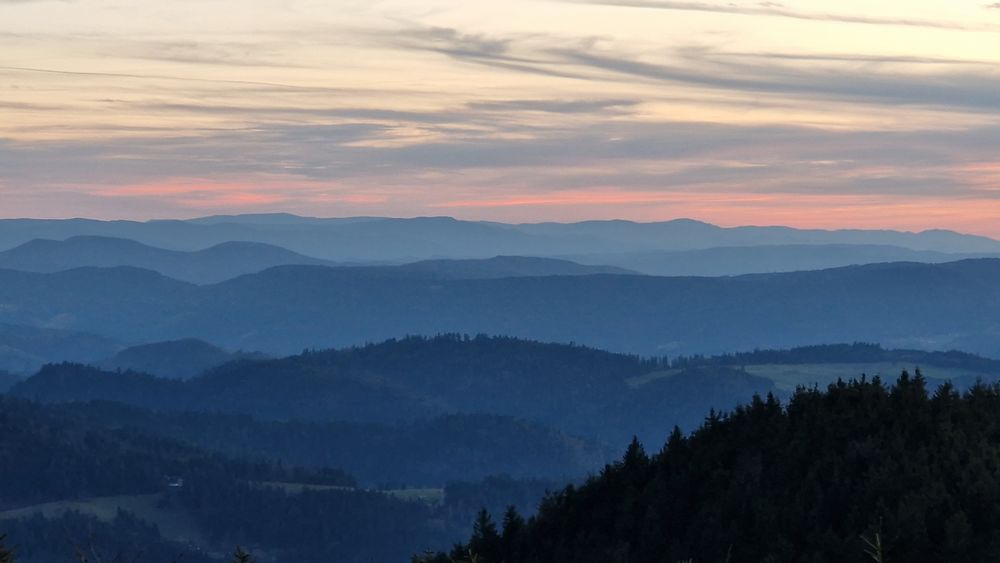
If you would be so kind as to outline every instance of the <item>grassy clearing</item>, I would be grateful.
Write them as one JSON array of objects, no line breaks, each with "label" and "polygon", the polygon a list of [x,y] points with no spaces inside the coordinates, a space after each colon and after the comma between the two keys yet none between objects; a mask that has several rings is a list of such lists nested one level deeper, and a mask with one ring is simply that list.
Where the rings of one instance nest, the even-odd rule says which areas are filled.
[{"label": "grassy clearing", "polygon": [[[429,504],[438,504],[444,501],[444,490],[440,488],[415,488],[413,489],[404,489],[373,491],[383,493],[405,501],[422,502]],[[260,482],[261,486],[278,488],[290,494],[299,494],[305,491],[351,491],[356,489],[342,486],[317,485],[302,483],[270,482]]]},{"label": "grassy clearing", "polygon": [[984,375],[969,370],[931,366],[917,366],[901,363],[884,362],[871,364],[816,364],[747,366],[745,370],[752,374],[772,380],[780,389],[793,390],[798,386],[807,386],[818,385],[822,387],[834,382],[839,378],[846,379],[859,377],[863,374],[872,377],[877,375],[889,381],[894,381],[904,369],[912,372],[919,367],[925,377],[944,380],[970,377],[974,379]]},{"label": "grassy clearing", "polygon": [[318,485],[302,483],[293,483],[270,481],[258,482],[258,485],[262,487],[268,487],[280,489],[289,494],[299,494],[306,491],[351,491],[356,490],[351,487],[327,485]]},{"label": "grassy clearing", "polygon": [[[869,378],[878,375],[889,381],[895,380],[904,369],[913,372],[917,366],[903,363],[883,362],[879,363],[795,364],[774,364],[745,366],[746,371],[750,374],[772,380],[779,389],[790,391],[799,386],[817,386],[824,387],[840,378],[845,380],[867,374]],[[919,366],[925,377],[944,380],[963,378],[975,379],[986,374],[963,369],[932,366]],[[657,380],[669,378],[682,372],[679,368],[648,373],[628,380],[630,387],[637,388]],[[744,367],[735,365],[726,367],[739,368]]]},{"label": "grassy clearing", "polygon": [[421,489],[403,489],[382,491],[387,494],[405,501],[422,502],[429,504],[439,504],[444,502],[444,489],[438,488],[423,488]]}]

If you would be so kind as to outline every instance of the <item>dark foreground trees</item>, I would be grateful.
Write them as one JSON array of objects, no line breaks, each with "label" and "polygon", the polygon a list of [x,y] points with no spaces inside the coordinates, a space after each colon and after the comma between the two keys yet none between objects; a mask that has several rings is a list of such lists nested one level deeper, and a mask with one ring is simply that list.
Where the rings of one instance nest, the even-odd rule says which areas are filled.
[{"label": "dark foreground trees", "polygon": [[878,380],[834,383],[827,391],[799,390],[785,408],[772,398],[758,398],[727,416],[709,416],[702,428],[688,438],[675,431],[662,451],[650,457],[634,442],[622,459],[582,486],[568,488],[544,502],[537,517],[524,524],[505,526],[495,541],[489,528],[480,524],[469,543],[430,560],[475,559],[480,563],[717,561],[746,562],[870,562],[875,551],[887,562],[987,561],[1000,554],[1000,388],[977,386],[963,396],[947,385],[930,395],[921,376],[904,375],[890,388]]}]

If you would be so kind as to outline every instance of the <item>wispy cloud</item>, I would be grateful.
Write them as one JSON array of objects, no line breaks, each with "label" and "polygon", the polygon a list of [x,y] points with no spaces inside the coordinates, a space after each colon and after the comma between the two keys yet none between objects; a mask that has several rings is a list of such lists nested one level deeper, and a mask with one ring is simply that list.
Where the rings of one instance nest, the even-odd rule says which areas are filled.
[{"label": "wispy cloud", "polygon": [[[947,68],[937,72],[906,73],[892,68],[884,68],[876,72],[848,67],[833,69],[809,67],[793,67],[762,62],[750,63],[743,61],[737,63],[707,49],[697,53],[685,52],[688,64],[660,64],[642,61],[635,57],[613,52],[577,49],[559,49],[553,51],[567,62],[582,67],[652,80],[741,92],[753,92],[878,104],[911,104],[980,111],[993,111],[1000,108],[1000,99],[995,94],[1000,88],[1000,74],[989,68],[970,70],[955,70]],[[720,65],[725,65],[727,72],[720,72]],[[758,59],[770,58],[759,54]]]},{"label": "wispy cloud", "polygon": [[[103,0],[17,7],[4,0],[6,12],[25,18],[0,18],[0,114],[0,215],[30,209],[145,215],[188,209],[302,209],[325,214],[411,214],[447,209],[469,216],[576,213],[655,218],[696,212],[734,216],[735,210],[822,210],[822,200],[872,218],[895,209],[927,213],[935,208],[996,210],[1000,145],[1000,73],[990,47],[998,24],[976,3],[941,20],[900,11],[902,17],[841,13],[838,4],[790,3],[717,0],[577,0],[489,2],[354,2],[350,11],[335,2],[143,3],[134,22],[121,18],[119,1]],[[818,45],[809,42],[812,21],[839,24]],[[757,26],[780,24],[789,36],[764,37]]]},{"label": "wispy cloud", "polygon": [[52,68],[0,65],[0,72],[44,74],[55,75],[100,78],[122,78],[136,80],[151,80],[230,85],[255,86],[287,91],[338,92],[358,92],[357,89],[327,87],[263,81],[200,77],[185,75],[178,75],[151,73],[128,73],[72,70]]},{"label": "wispy cloud", "polygon": [[593,113],[609,110],[617,111],[637,105],[639,100],[617,99],[578,100],[556,99],[549,100],[539,99],[537,100],[506,100],[473,102],[468,104],[471,109],[510,111],[521,111],[567,114]]},{"label": "wispy cloud", "polygon": [[493,68],[559,78],[588,79],[587,75],[577,74],[560,67],[559,61],[535,56],[525,56],[514,54],[513,47],[515,43],[522,44],[533,37],[493,37],[482,34],[464,33],[454,28],[440,27],[423,28],[411,27],[412,28],[385,33],[373,34],[376,40],[392,45],[403,50],[418,50],[438,53],[456,60]]},{"label": "wispy cloud", "polygon": [[701,2],[678,2],[663,0],[566,0],[574,3],[678,11],[690,11],[734,14],[752,16],[766,16],[813,21],[821,21],[851,24],[900,26],[930,28],[964,31],[979,31],[996,32],[1000,31],[1000,26],[987,24],[975,25],[965,23],[896,17],[876,17],[857,15],[799,11],[790,9],[779,3],[767,2],[743,4],[731,3],[720,4]]}]

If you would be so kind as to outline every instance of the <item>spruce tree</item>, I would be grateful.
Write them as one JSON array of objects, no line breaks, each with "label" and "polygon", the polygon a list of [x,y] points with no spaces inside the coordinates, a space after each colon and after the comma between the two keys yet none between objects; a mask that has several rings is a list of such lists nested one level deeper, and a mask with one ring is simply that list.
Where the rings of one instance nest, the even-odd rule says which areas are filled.
[{"label": "spruce tree", "polygon": [[486,509],[480,509],[474,524],[472,537],[469,543],[469,549],[472,555],[476,556],[481,563],[500,563],[502,556],[501,551],[502,539],[490,514]]},{"label": "spruce tree", "polygon": [[501,545],[502,557],[504,561],[509,561],[513,559],[522,540],[522,536],[526,523],[524,518],[519,514],[514,505],[509,505],[505,512],[502,524]]},{"label": "spruce tree", "polygon": [[14,552],[6,547],[5,543],[7,535],[3,534],[0,534],[0,563],[14,563],[15,559]]},{"label": "spruce tree", "polygon": [[240,546],[237,546],[235,551],[232,557],[232,563],[255,563],[254,558]]}]

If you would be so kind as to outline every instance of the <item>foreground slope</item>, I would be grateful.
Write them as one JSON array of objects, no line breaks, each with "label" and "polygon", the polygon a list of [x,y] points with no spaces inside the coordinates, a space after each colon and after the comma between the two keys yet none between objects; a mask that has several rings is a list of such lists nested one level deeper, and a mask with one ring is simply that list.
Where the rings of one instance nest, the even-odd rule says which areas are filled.
[{"label": "foreground slope", "polygon": [[471,551],[484,561],[529,562],[621,562],[731,561],[735,563],[773,561],[871,561],[870,551],[879,551],[879,561],[988,561],[1000,551],[1000,478],[994,468],[1000,455],[1000,389],[977,387],[962,397],[946,386],[929,397],[921,378],[905,375],[890,389],[877,380],[834,384],[825,392],[801,389],[785,408],[773,399],[759,399],[725,418],[713,417],[689,438],[675,432],[662,452],[650,457],[634,442],[622,460],[580,488],[569,488],[544,502],[537,517],[526,523],[509,515],[503,536],[481,524],[468,547],[456,549],[456,556]]}]

